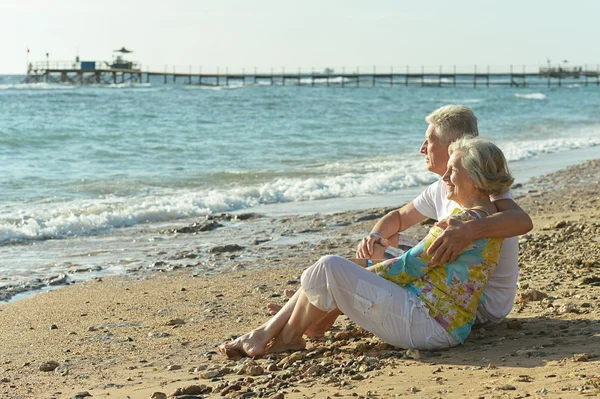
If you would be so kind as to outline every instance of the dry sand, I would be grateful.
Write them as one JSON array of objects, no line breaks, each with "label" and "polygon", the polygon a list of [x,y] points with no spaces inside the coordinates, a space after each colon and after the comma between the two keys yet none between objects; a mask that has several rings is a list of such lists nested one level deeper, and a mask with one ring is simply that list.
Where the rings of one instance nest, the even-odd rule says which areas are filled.
[{"label": "dry sand", "polygon": [[[228,272],[199,276],[186,270],[150,279],[117,278],[89,281],[0,306],[0,398],[69,398],[78,397],[159,398],[191,386],[187,398],[200,397],[227,397],[332,398],[336,397],[519,398],[564,398],[600,395],[600,161],[593,161],[537,179],[524,187],[518,202],[534,218],[535,230],[520,239],[521,268],[517,301],[507,323],[493,329],[473,331],[465,345],[438,352],[409,352],[389,346],[352,325],[344,316],[339,319],[326,342],[311,342],[303,353],[266,356],[256,359],[227,360],[213,352],[219,343],[254,328],[267,319],[266,304],[271,301],[283,303],[282,289],[297,287],[301,270],[327,252],[351,257],[358,237],[369,229],[384,210],[293,218],[278,222],[298,232],[316,230],[323,233],[315,243],[299,242],[284,252],[281,248],[262,243],[246,250],[254,261],[239,264]],[[415,237],[425,232],[425,225],[410,230]],[[217,262],[220,257],[233,257],[228,253],[211,255]]]}]

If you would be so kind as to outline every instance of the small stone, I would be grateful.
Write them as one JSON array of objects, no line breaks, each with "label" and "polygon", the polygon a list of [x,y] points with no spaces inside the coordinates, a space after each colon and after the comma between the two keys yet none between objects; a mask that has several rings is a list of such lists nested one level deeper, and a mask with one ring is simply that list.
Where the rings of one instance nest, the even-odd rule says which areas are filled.
[{"label": "small stone", "polygon": [[558,308],[558,314],[575,313],[579,313],[579,309],[575,304],[571,303],[565,303]]},{"label": "small stone", "polygon": [[270,372],[276,371],[280,370],[279,369],[275,363],[271,363],[267,365],[266,370]]},{"label": "small stone", "polygon": [[39,370],[43,372],[47,372],[54,371],[58,366],[59,368],[59,363],[55,361],[46,361],[48,362],[41,363],[39,367]]},{"label": "small stone", "polygon": [[285,395],[282,393],[277,393],[269,397],[269,399],[285,399]]},{"label": "small stone", "polygon": [[413,360],[418,360],[420,359],[420,355],[419,350],[412,349],[408,349],[407,351],[406,349],[405,356],[408,358],[415,359]]},{"label": "small stone", "polygon": [[212,391],[212,387],[207,386],[203,384],[201,385],[192,385],[181,388],[176,389],[174,393],[171,394],[171,397],[179,397],[185,395],[199,395],[213,392]]},{"label": "small stone", "polygon": [[93,395],[86,391],[82,391],[84,392],[79,392],[75,395],[73,399],[79,399],[87,397],[92,397]]},{"label": "small stone", "polygon": [[505,384],[498,387],[499,390],[516,390],[517,388],[515,386],[507,384]]},{"label": "small stone", "polygon": [[243,250],[243,247],[240,246],[236,244],[230,244],[222,246],[217,246],[209,249],[207,253],[216,254],[229,252],[233,252]]},{"label": "small stone", "polygon": [[261,366],[257,365],[250,365],[246,370],[246,374],[250,376],[259,376],[263,374],[264,373],[264,369]]},{"label": "small stone", "polygon": [[312,365],[305,371],[304,375],[309,376],[313,376],[320,375],[321,373],[321,367],[318,365]]},{"label": "small stone", "polygon": [[219,371],[217,370],[208,370],[200,374],[200,377],[204,379],[211,379],[215,377],[219,374]]},{"label": "small stone", "polygon": [[47,280],[46,281],[47,285],[54,286],[67,284],[68,280],[68,276],[65,274],[59,274],[61,275],[51,277]]},{"label": "small stone", "polygon": [[54,370],[56,374],[60,375],[61,376],[65,376],[69,374],[69,372],[68,368],[61,366],[59,366]]},{"label": "small stone", "polygon": [[182,366],[180,365],[169,365],[167,368],[168,371],[172,371],[181,370],[182,368]]},{"label": "small stone", "polygon": [[572,360],[575,362],[586,362],[589,360],[589,356],[585,353],[581,354],[577,354],[573,355]]},{"label": "small stone", "polygon": [[148,335],[149,338],[162,338],[169,337],[171,334],[164,332],[152,331],[154,332],[149,332]]},{"label": "small stone", "polygon": [[518,320],[509,320],[511,321],[507,321],[506,325],[507,329],[517,330],[521,330],[523,327],[522,323]]},{"label": "small stone", "polygon": [[167,322],[166,325],[169,326],[181,325],[185,324],[185,322],[184,320],[180,318],[175,318],[177,319],[172,319]]},{"label": "small stone", "polygon": [[540,291],[534,289],[530,289],[519,297],[520,302],[540,301],[548,297],[548,295]]},{"label": "small stone", "polygon": [[58,329],[58,326],[56,324],[52,324],[50,328],[51,330]]},{"label": "small stone", "polygon": [[233,384],[226,387],[220,391],[220,395],[223,396],[224,396],[234,391],[240,391],[242,388],[242,386],[238,384]]},{"label": "small stone", "polygon": [[150,399],[167,399],[167,395],[165,393],[161,392],[154,392],[150,397]]}]

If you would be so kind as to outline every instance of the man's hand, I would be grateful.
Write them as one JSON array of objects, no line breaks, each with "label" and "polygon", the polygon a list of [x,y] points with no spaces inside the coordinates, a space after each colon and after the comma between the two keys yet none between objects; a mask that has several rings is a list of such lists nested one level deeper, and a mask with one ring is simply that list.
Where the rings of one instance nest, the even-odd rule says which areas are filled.
[{"label": "man's hand", "polygon": [[385,244],[387,240],[381,238],[381,237],[374,235],[370,235],[363,238],[358,245],[356,253],[356,257],[360,259],[371,259],[374,255],[374,249],[376,245],[380,245]]},{"label": "man's hand", "polygon": [[467,247],[473,240],[471,233],[465,222],[460,222],[453,219],[446,219],[436,223],[435,225],[445,230],[431,245],[427,252],[432,258],[432,263],[439,265],[454,262],[463,249]]}]

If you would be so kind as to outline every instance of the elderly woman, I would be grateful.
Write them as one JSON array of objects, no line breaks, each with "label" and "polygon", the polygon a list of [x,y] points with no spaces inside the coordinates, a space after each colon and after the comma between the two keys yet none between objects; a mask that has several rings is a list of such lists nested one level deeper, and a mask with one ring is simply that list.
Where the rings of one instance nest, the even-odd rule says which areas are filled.
[{"label": "elderly woman", "polygon": [[[332,324],[341,311],[357,324],[391,345],[405,348],[434,349],[450,347],[464,342],[474,322],[476,310],[486,284],[497,264],[502,240],[497,238],[478,239],[465,248],[454,262],[435,266],[426,250],[442,230],[435,225],[420,243],[400,257],[381,262],[367,268],[369,261],[363,259],[352,261],[334,256],[324,256],[302,274],[301,287],[281,310],[264,324],[251,332],[219,346],[219,351],[227,356],[247,355],[252,357],[265,353],[304,349],[306,344],[302,334],[309,334]],[[465,138],[454,142],[449,149],[450,156],[443,179],[447,187],[447,197],[459,205],[449,218],[459,220],[478,218],[497,212],[489,196],[503,194],[509,189],[513,181],[501,150],[490,141],[480,138]]]}]

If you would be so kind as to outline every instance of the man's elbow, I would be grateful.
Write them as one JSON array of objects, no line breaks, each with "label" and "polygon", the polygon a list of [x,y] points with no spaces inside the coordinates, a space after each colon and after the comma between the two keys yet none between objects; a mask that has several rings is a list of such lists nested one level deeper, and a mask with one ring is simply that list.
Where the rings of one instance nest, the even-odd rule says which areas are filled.
[{"label": "man's elbow", "polygon": [[521,229],[521,230],[518,234],[518,235],[522,235],[527,233],[531,231],[533,228],[533,222],[531,218],[527,213],[523,212],[523,214],[521,217],[521,222],[519,225]]},{"label": "man's elbow", "polygon": [[527,228],[525,233],[522,234],[525,234],[531,231],[533,228],[534,227],[532,219],[527,214]]}]

